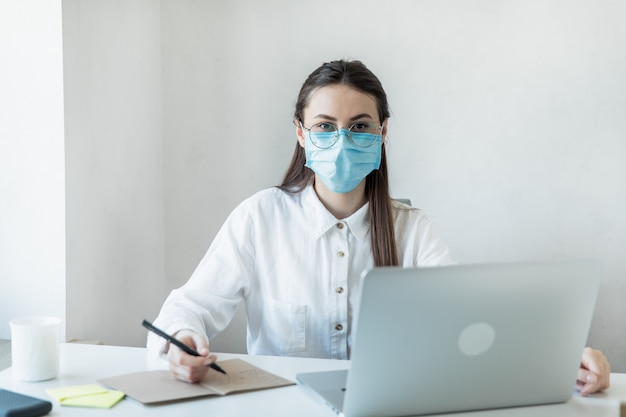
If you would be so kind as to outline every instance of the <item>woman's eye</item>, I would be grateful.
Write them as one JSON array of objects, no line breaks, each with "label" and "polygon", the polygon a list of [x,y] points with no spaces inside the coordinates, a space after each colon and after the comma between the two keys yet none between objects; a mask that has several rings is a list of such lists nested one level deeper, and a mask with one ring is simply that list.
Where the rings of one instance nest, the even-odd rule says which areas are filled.
[{"label": "woman's eye", "polygon": [[328,132],[335,131],[336,129],[334,125],[330,123],[320,123],[314,126],[316,132],[317,131],[324,132]]},{"label": "woman's eye", "polygon": [[350,131],[357,132],[364,132],[369,131],[370,127],[371,126],[367,123],[363,122],[364,123],[356,123],[351,126]]}]

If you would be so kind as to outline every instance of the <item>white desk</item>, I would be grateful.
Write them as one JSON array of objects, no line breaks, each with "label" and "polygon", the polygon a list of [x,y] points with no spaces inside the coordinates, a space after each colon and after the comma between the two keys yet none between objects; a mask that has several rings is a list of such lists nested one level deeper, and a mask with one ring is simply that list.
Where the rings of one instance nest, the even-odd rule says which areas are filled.
[{"label": "white desk", "polygon": [[[63,407],[55,404],[50,415],[55,416],[159,416],[184,416],[207,415],[236,417],[241,416],[296,416],[303,417],[312,416],[329,417],[334,415],[330,410],[314,402],[297,385],[281,388],[217,397],[213,397],[155,406],[146,406],[127,398],[109,410]],[[10,368],[0,372],[0,387],[49,400],[45,390],[49,388],[93,383],[100,378],[149,369],[165,368],[164,363],[147,359],[146,350],[141,348],[69,344],[61,344],[61,370],[58,378],[49,381],[30,383],[14,381]],[[548,406],[519,408],[468,413],[470,417],[575,416],[619,417],[619,398],[626,398],[626,374],[612,374],[612,386],[607,392],[584,398],[576,394],[568,403]],[[295,381],[295,373],[348,368],[350,362],[321,359],[305,359],[285,357],[253,356],[230,354],[218,354],[220,360],[239,357],[273,373]],[[466,414],[452,414],[456,417]]]}]

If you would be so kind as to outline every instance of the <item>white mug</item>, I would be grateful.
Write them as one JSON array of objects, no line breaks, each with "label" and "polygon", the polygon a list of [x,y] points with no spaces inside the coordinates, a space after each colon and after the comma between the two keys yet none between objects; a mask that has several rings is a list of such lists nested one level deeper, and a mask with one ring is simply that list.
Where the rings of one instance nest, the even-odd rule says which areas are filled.
[{"label": "white mug", "polygon": [[59,371],[59,355],[60,329],[61,319],[54,317],[38,316],[34,317],[23,317],[10,320],[11,334],[11,340],[12,370],[14,378],[27,382],[48,380],[56,377]]}]

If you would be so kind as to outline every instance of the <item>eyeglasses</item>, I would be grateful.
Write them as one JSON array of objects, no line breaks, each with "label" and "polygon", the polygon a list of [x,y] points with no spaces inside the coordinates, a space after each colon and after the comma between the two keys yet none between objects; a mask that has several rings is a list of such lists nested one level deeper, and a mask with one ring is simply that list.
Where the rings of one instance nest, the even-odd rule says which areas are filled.
[{"label": "eyeglasses", "polygon": [[340,130],[347,131],[347,136],[354,145],[361,148],[366,148],[375,144],[380,137],[382,132],[383,126],[365,122],[358,122],[353,124],[347,129],[340,129],[332,123],[326,122],[322,122],[315,124],[309,128],[305,127],[301,121],[300,126],[306,131],[309,139],[313,145],[321,149],[327,149],[333,146],[338,140],[340,136]]}]

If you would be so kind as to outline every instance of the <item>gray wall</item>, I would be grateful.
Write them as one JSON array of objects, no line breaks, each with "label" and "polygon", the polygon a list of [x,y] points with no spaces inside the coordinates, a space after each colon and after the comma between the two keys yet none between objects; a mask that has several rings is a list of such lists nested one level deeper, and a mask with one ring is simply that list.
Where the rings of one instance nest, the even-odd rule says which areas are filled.
[{"label": "gray wall", "polygon": [[320,1],[312,3],[285,1],[258,2],[241,0],[228,2],[167,1],[162,3],[166,225],[166,278],[173,288],[185,282],[228,213],[241,200],[258,189],[278,183],[288,163],[295,140],[290,118],[297,91],[307,74],[324,61],[337,58],[360,58],[379,76],[387,90],[392,108],[389,154],[393,195],[407,197],[427,212],[452,249],[455,258],[462,263],[537,259],[598,258],[605,263],[606,273],[589,342],[607,352],[615,368],[626,370],[624,351],[626,333],[621,323],[625,312],[626,240],[626,97],[626,3],[611,1],[500,1]]},{"label": "gray wall", "polygon": [[160,13],[159,3],[151,0],[115,1],[96,1],[68,0],[63,2],[64,71],[65,83],[65,125],[67,241],[67,339],[96,340],[111,344],[145,345],[145,336],[140,325],[142,318],[155,315],[163,299],[164,285],[164,255],[162,147],[162,112]]},{"label": "gray wall", "polygon": [[626,372],[624,314],[626,262],[620,252],[626,247],[626,164],[626,45],[626,3],[607,0],[414,0],[230,1],[90,1],[63,1],[66,135],[68,337],[102,340],[111,344],[144,344],[139,319],[154,317],[168,291],[186,281],[229,212],[247,195],[279,182],[295,145],[291,116],[297,90],[308,73],[324,61],[339,58],[360,58],[379,76],[387,90],[392,108],[389,155],[393,195],[408,198],[428,213],[461,263],[494,261],[593,257],[604,261],[606,272],[589,342],[607,352],[615,370]]}]

